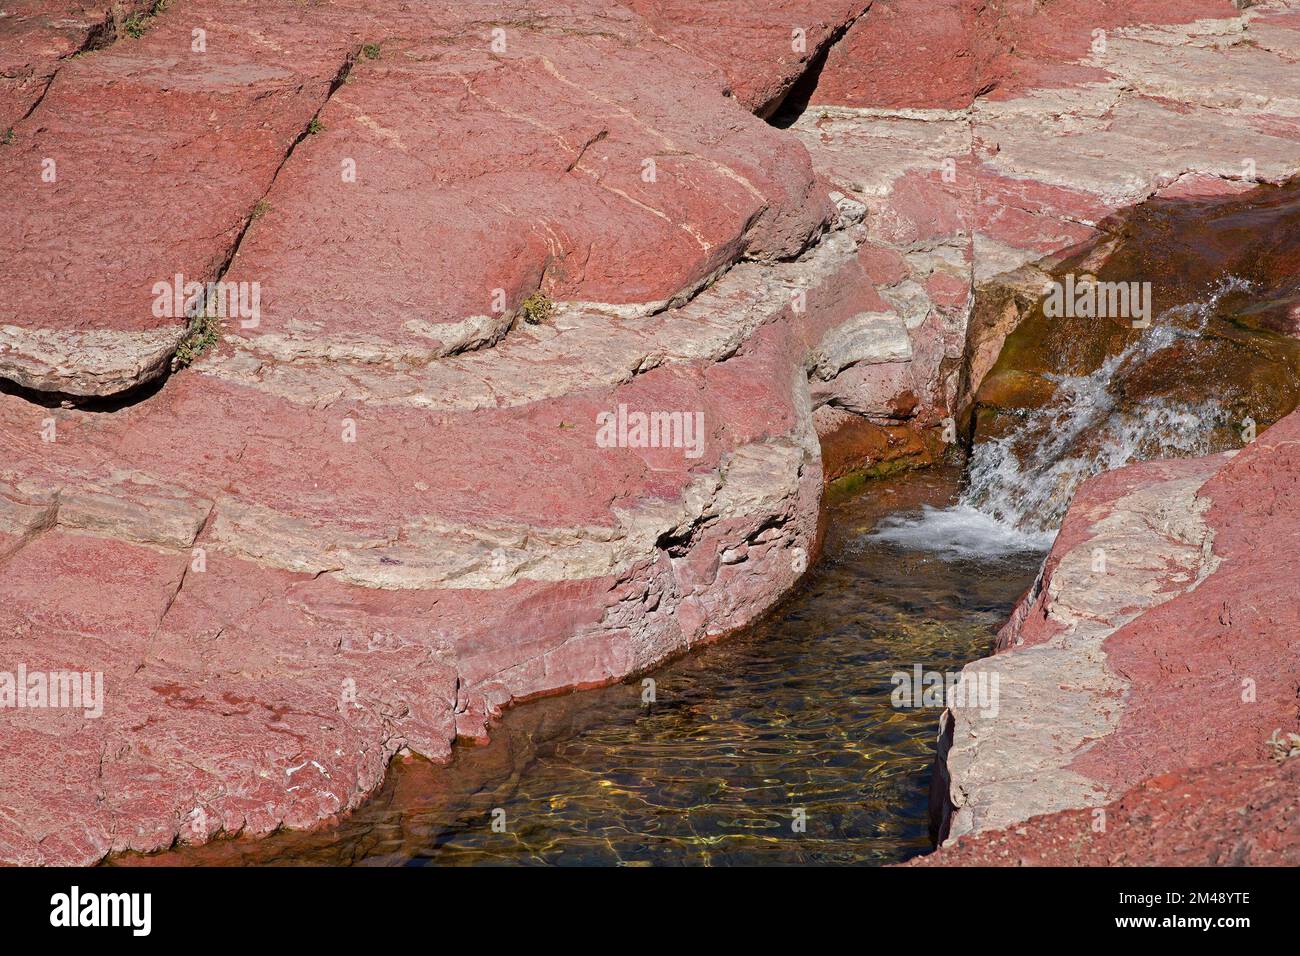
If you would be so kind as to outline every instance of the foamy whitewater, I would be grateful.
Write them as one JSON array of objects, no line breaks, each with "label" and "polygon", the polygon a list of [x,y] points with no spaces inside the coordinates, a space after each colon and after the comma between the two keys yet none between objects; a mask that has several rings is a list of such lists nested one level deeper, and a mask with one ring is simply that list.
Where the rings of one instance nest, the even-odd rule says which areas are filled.
[{"label": "foamy whitewater", "polygon": [[887,519],[870,536],[953,560],[1047,550],[1054,539],[1076,487],[1089,476],[1136,461],[1208,454],[1212,432],[1227,419],[1215,399],[1190,404],[1155,399],[1134,410],[1119,410],[1113,383],[1183,337],[1199,337],[1223,295],[1250,287],[1247,282],[1231,277],[1222,280],[1205,300],[1163,312],[1134,343],[1086,376],[1047,376],[1059,386],[1051,402],[1029,413],[1008,435],[976,444],[969,462],[965,489],[956,504],[945,509],[925,508],[921,514]]}]

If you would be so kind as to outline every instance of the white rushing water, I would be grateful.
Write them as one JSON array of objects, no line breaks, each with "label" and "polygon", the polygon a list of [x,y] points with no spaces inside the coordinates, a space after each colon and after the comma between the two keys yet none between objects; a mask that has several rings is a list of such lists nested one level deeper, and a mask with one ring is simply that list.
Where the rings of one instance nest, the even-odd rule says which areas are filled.
[{"label": "white rushing water", "polygon": [[881,523],[871,537],[954,559],[1046,550],[1050,546],[1077,486],[1088,477],[1135,461],[1208,454],[1213,430],[1226,422],[1226,415],[1213,397],[1190,404],[1159,399],[1121,407],[1116,383],[1181,338],[1200,336],[1221,299],[1231,292],[1248,288],[1248,283],[1233,277],[1220,282],[1205,299],[1162,313],[1131,345],[1086,376],[1048,375],[1058,388],[1050,402],[1031,412],[1006,436],[978,442],[969,461],[966,486],[957,504],[944,509],[927,508],[918,516],[896,516]]}]

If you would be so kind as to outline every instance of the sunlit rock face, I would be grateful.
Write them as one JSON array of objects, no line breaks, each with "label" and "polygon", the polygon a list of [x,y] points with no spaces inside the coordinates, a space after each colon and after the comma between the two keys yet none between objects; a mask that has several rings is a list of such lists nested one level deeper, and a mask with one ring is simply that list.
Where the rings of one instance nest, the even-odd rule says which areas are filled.
[{"label": "sunlit rock face", "polygon": [[[801,142],[759,118],[861,10],[841,2],[751,5],[743,20],[679,10],[592,3],[449,3],[405,13],[362,3],[176,1],[154,16],[106,7],[44,53],[32,45],[24,77],[48,76],[37,96],[15,103],[0,155],[4,175],[0,419],[6,453],[0,471],[0,631],[6,656],[34,671],[101,674],[103,714],[43,706],[10,710],[0,857],[22,863],[92,862],[108,852],[312,824],[357,806],[403,749],[445,760],[455,737],[481,739],[502,706],[524,697],[613,681],[756,618],[794,583],[814,558],[823,475],[818,434],[842,425],[840,403],[907,417],[911,347],[901,322],[873,292],[851,230],[863,211],[819,179]],[[5,47],[53,30],[50,11],[8,7],[0,25]],[[910,441],[849,447],[856,466],[919,448]]]},{"label": "sunlit rock face", "polygon": [[1079,488],[1038,583],[1000,634],[1001,652],[966,669],[1000,674],[1002,721],[980,723],[974,714],[956,711],[947,720],[937,801],[949,843],[930,861],[937,864],[1252,865],[1295,864],[1300,854],[1288,816],[1295,803],[1295,676],[1298,666],[1290,591],[1297,561],[1288,542],[1294,537],[1300,418],[1293,412],[1239,452],[1133,465],[1092,479]]},{"label": "sunlit rock face", "polygon": [[[308,826],[357,806],[403,749],[444,760],[455,738],[481,739],[503,706],[530,696],[610,682],[753,620],[789,589],[816,555],[818,506],[825,477],[932,459],[955,440],[953,419],[979,386],[966,341],[980,290],[1100,236],[1102,218],[1161,189],[1211,193],[1227,178],[1276,180],[1295,171],[1296,101],[1284,69],[1299,35],[1282,6],[1052,4],[1021,22],[995,5],[824,3],[452,2],[379,10],[370,1],[176,0],[167,5],[9,4],[0,20],[0,298],[0,645],[16,667],[103,675],[103,715],[47,706],[9,710],[0,859],[65,864],[227,832]],[[907,70],[872,47],[883,36],[931,58]],[[1035,37],[1011,58],[1007,36]]]}]

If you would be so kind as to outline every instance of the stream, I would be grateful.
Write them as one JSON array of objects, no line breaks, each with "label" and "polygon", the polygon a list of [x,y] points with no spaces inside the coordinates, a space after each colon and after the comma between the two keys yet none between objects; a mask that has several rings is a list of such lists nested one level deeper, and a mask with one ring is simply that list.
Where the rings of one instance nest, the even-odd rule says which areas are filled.
[{"label": "stream", "polygon": [[[118,857],[117,864],[703,864],[892,863],[930,850],[927,798],[939,710],[893,707],[894,672],[953,671],[990,651],[996,631],[1037,571],[1043,552],[1025,549],[990,556],[950,558],[871,537],[884,516],[913,515],[954,502],[960,474],[949,467],[869,482],[860,492],[830,500],[824,554],[796,591],[757,625],[623,684],[523,704],[507,711],[486,746],[457,746],[452,764],[438,767],[418,758],[396,762],[380,792],[337,826],[307,833],[284,832],[260,839],[227,839],[145,857]],[[643,702],[645,676],[654,681],[654,703]]]},{"label": "stream", "polygon": [[[1146,203],[1113,227],[1115,246],[1095,279],[1153,284],[1156,320],[1141,329],[1126,321],[1048,318],[1036,304],[1011,335],[975,400],[978,429],[965,476],[951,466],[878,479],[827,497],[825,552],[793,593],[752,627],[621,684],[522,704],[507,711],[486,746],[458,745],[446,767],[415,758],[396,761],[381,789],[345,820],[320,830],[226,839],[147,856],[123,854],[108,865],[267,864],[379,865],[566,864],[888,864],[931,850],[927,802],[939,708],[894,706],[895,674],[952,673],[991,650],[997,630],[1035,575],[1077,485],[1091,475],[1139,459],[1192,455],[1236,447],[1295,408],[1300,397],[1300,183],[1202,202],[1159,200]],[[1054,276],[1071,278],[1086,266],[1086,251],[1061,263]]]}]

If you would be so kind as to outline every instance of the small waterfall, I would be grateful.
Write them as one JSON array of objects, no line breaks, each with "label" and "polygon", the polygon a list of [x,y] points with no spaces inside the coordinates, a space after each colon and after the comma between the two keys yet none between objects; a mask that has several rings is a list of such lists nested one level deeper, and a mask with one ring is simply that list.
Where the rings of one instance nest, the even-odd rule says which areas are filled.
[{"label": "small waterfall", "polygon": [[1205,299],[1162,312],[1134,343],[1087,375],[1046,375],[1057,387],[1052,400],[1028,413],[1009,434],[977,443],[970,458],[965,488],[956,504],[944,509],[926,508],[919,517],[900,516],[887,520],[873,533],[876,538],[956,559],[1039,550],[1049,548],[1077,486],[1088,477],[1135,461],[1209,454],[1215,429],[1228,424],[1226,415],[1213,397],[1192,404],[1157,398],[1137,404],[1121,402],[1120,383],[1153,356],[1182,339],[1201,335],[1224,295],[1249,289],[1249,283],[1231,276],[1219,282]]}]

